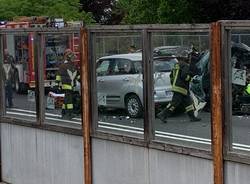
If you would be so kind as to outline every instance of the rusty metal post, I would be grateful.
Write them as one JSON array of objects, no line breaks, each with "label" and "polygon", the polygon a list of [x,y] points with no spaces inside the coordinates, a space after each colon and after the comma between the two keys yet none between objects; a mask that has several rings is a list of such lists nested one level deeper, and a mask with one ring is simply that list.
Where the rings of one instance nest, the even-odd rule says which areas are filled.
[{"label": "rusty metal post", "polygon": [[44,56],[45,50],[44,52],[45,44],[45,40],[44,35],[43,35],[36,33],[32,33],[33,37],[34,50],[31,52],[33,52],[35,69],[35,86],[36,109],[36,113],[38,125],[41,127],[45,120],[45,108],[44,89],[44,69],[43,71],[44,65]]},{"label": "rusty metal post", "polygon": [[218,22],[214,23],[213,22],[211,26],[212,31],[211,38],[211,57],[212,55],[211,64],[211,81],[212,90],[211,88],[212,94],[212,101],[211,105],[212,111],[212,150],[213,155],[214,177],[214,184],[223,184],[223,174],[224,170],[223,159],[223,136],[222,125],[223,127],[222,120],[222,84],[222,79],[221,45],[221,24]]},{"label": "rusty metal post", "polygon": [[90,90],[89,86],[90,86],[89,80],[90,82],[89,72],[88,49],[88,33],[86,29],[81,29],[80,37],[81,39],[81,85],[82,105],[82,129],[83,133],[84,159],[84,184],[92,184],[92,160],[91,155],[92,157],[91,146],[90,130],[91,128],[91,119],[90,112],[91,114],[90,107]]}]

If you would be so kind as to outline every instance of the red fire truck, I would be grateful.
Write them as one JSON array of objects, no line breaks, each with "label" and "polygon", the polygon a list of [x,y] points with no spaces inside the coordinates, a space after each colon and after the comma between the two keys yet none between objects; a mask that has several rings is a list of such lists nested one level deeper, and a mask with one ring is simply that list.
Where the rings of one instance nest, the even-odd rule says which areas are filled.
[{"label": "red fire truck", "polygon": [[[14,77],[13,86],[17,92],[21,93],[25,93],[30,88],[35,88],[35,72],[34,68],[35,64],[35,58],[34,37],[34,33],[30,32],[29,33],[7,34],[4,35],[3,40],[4,49],[7,49],[14,58],[15,62],[15,73]],[[44,49],[44,79],[45,87],[50,87],[54,84],[59,64],[63,61],[63,53],[66,48],[71,48],[76,55],[75,64],[79,64],[80,59],[79,46],[79,33],[73,33],[67,34],[45,34],[42,38],[45,44],[43,45]],[[13,29],[18,28],[26,28],[35,27],[48,26],[48,24],[36,24],[29,21],[16,21],[14,22],[9,22],[5,24],[5,28],[9,28]],[[60,25],[56,24],[55,21],[53,25]],[[60,26],[62,26],[61,22]]]}]

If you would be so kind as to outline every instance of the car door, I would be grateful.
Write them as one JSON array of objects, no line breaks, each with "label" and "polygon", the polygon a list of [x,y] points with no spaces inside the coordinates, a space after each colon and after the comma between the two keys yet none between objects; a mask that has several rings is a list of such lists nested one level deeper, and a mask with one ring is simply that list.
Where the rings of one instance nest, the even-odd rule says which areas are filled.
[{"label": "car door", "polygon": [[155,60],[154,63],[154,98],[155,102],[164,103],[162,102],[167,102],[171,101],[173,94],[171,85],[170,80],[170,76],[169,78],[172,69],[177,61],[174,57],[173,59],[169,59]]},{"label": "car door", "polygon": [[112,88],[114,95],[112,99],[115,103],[116,102],[119,107],[124,107],[124,98],[127,93],[131,91],[130,87],[129,87],[131,84],[131,75],[132,77],[131,70],[131,66],[132,64],[130,60],[126,59],[119,58],[115,60],[116,62],[116,71],[117,75],[112,79],[112,85],[109,87]]},{"label": "car door", "polygon": [[131,73],[131,61],[127,59],[117,58],[114,61],[114,72],[115,74],[109,77],[107,84],[107,88],[108,88],[110,92],[108,96],[107,94],[107,102],[108,104],[114,106],[112,107],[117,107],[124,108],[124,98],[126,94],[130,91],[131,79],[132,74]]},{"label": "car door", "polygon": [[116,59],[108,59],[104,60],[100,60],[98,63],[97,72],[97,84],[98,104],[100,105],[108,107],[123,107],[122,103],[121,102],[121,93],[122,77],[120,71],[119,73],[118,64],[117,66],[118,62]]},{"label": "car door", "polygon": [[97,63],[97,67],[96,71],[97,77],[97,93],[98,105],[103,106],[107,106],[107,96],[109,99],[110,92],[109,87],[108,89],[110,78],[112,78],[113,73],[114,61],[113,59],[102,59],[104,60],[99,60]]}]

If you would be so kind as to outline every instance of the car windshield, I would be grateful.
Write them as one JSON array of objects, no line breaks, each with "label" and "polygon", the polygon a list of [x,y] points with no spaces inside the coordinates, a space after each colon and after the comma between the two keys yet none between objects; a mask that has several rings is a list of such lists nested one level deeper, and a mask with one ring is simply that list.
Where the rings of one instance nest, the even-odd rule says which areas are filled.
[{"label": "car windshield", "polygon": [[154,72],[170,72],[173,68],[176,63],[177,63],[177,59],[173,58],[172,59],[166,60],[154,60]]}]

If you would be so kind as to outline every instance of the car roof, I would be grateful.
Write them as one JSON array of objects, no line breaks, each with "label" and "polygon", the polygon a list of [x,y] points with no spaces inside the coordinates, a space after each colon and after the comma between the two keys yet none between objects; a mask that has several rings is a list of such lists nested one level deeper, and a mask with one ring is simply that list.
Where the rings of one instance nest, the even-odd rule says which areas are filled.
[{"label": "car roof", "polygon": [[130,53],[126,54],[118,54],[114,55],[106,56],[99,58],[99,60],[110,59],[127,59],[133,61],[141,61],[142,59],[142,53]]},{"label": "car roof", "polygon": [[157,47],[153,50],[169,49],[173,49],[182,47],[180,46],[159,46],[161,47]]}]

